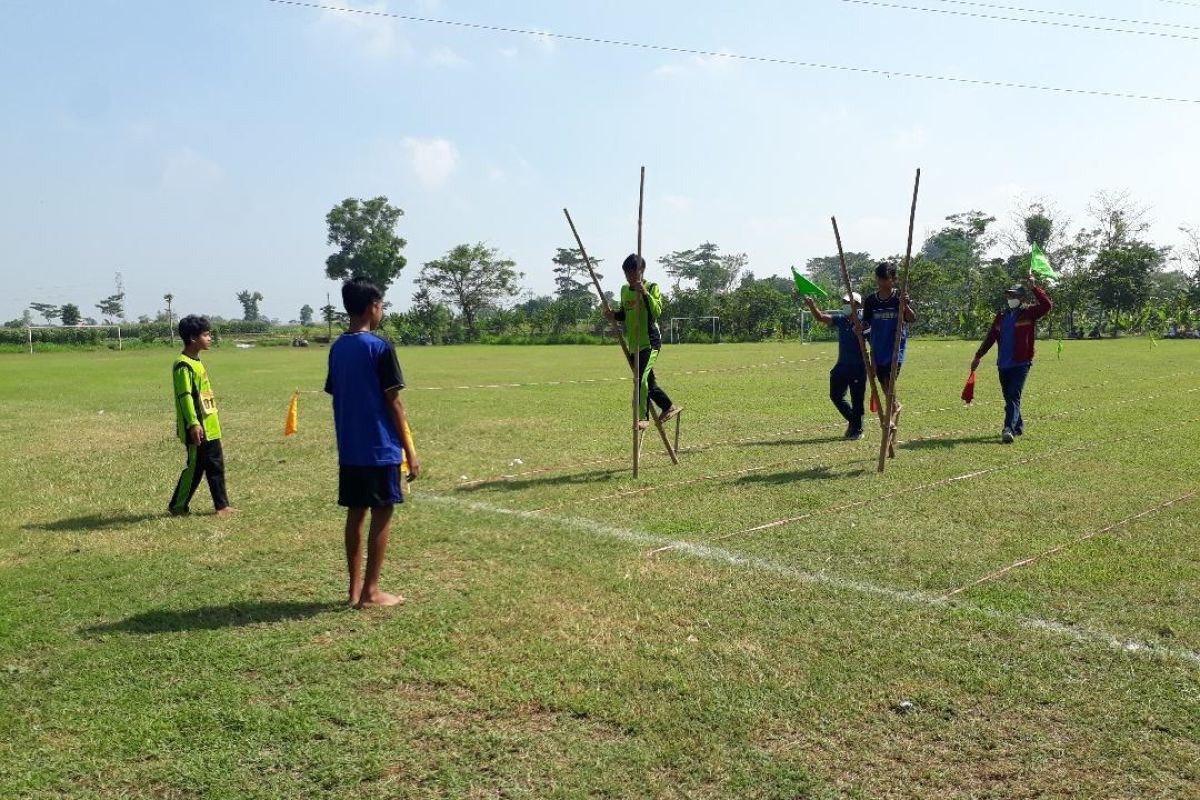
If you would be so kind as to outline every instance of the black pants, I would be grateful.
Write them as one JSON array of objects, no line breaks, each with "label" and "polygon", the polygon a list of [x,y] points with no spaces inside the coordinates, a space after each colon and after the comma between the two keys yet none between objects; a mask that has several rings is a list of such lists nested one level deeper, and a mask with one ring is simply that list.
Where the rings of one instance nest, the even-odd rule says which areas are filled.
[{"label": "black pants", "polygon": [[[658,355],[659,350],[648,348],[640,351],[637,356],[638,361],[637,372],[640,377],[640,419],[648,419],[648,404],[651,400],[664,412],[671,407],[672,402],[666,393],[657,383],[653,367]],[[630,360],[634,360],[631,355]]]},{"label": "black pants", "polygon": [[[830,372],[829,383],[829,392],[830,398],[836,408],[849,424],[852,433],[862,432],[864,411],[864,400],[866,384],[866,370],[861,366],[837,364]],[[851,402],[847,403],[845,397],[848,390]]]},{"label": "black pants", "polygon": [[[882,396],[885,398],[889,390],[891,375],[892,364],[890,363],[881,365],[876,362],[875,367],[876,377],[878,382],[880,391]],[[897,378],[904,367],[901,363],[897,369]]]},{"label": "black pants", "polygon": [[220,510],[230,505],[226,493],[223,454],[220,439],[203,442],[199,445],[187,444],[187,462],[180,476],[168,508],[173,513],[183,513],[188,511],[190,502],[202,479],[206,476],[215,509]]},{"label": "black pants", "polygon": [[1023,390],[1031,365],[1027,364],[998,370],[1005,406],[1004,428],[1009,430],[1016,435],[1023,435],[1024,427],[1021,409],[1021,405]]}]

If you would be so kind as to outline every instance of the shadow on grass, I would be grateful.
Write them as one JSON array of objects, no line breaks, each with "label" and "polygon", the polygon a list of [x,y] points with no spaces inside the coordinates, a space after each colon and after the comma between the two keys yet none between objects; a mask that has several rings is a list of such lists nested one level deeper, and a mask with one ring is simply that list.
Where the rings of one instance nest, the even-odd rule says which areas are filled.
[{"label": "shadow on grass", "polygon": [[83,635],[92,635],[117,632],[139,634],[149,634],[234,628],[257,624],[282,622],[306,619],[325,613],[346,608],[344,604],[329,602],[249,601],[218,606],[208,606],[187,610],[165,610],[151,611],[131,616],[121,621],[92,626],[81,630]]},{"label": "shadow on grass", "polygon": [[737,447],[789,446],[798,446],[833,443],[838,442],[847,441],[844,436],[826,436],[803,439],[785,439],[763,440],[738,443]]},{"label": "shadow on grass", "polygon": [[630,473],[629,469],[607,469],[579,473],[521,479],[500,480],[460,487],[453,489],[459,493],[471,493],[489,490],[515,491],[538,486],[561,486],[590,484],[600,481],[610,480],[616,476]]},{"label": "shadow on grass", "polygon": [[897,448],[905,450],[943,450],[952,449],[960,445],[971,444],[1002,444],[998,436],[978,435],[968,437],[919,439],[898,443]]},{"label": "shadow on grass", "polygon": [[768,485],[789,484],[801,481],[841,480],[867,474],[867,469],[861,468],[846,472],[832,473],[830,466],[821,466],[798,471],[764,474],[748,475],[738,479],[736,483],[747,484],[764,484]]},{"label": "shadow on grass", "polygon": [[23,526],[23,530],[34,530],[52,532],[74,532],[100,530],[133,525],[150,520],[162,518],[167,516],[166,511],[157,513],[130,514],[124,513],[104,513],[87,515],[62,519],[50,522],[30,523]]}]

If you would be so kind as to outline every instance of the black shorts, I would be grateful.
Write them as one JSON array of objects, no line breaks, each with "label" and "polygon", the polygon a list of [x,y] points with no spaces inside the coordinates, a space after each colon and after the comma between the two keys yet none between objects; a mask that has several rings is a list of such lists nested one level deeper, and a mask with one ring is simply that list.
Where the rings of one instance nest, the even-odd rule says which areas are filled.
[{"label": "black shorts", "polygon": [[340,506],[354,508],[371,508],[388,507],[404,502],[400,487],[399,465],[371,466],[354,466],[340,465],[338,502]]}]

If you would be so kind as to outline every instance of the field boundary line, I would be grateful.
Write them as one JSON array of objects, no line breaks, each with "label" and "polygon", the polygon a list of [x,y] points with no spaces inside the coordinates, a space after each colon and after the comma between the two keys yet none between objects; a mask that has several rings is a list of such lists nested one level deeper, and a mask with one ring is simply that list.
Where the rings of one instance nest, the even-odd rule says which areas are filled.
[{"label": "field boundary line", "polygon": [[996,580],[1013,571],[1033,564],[1043,559],[1065,551],[1086,541],[1126,526],[1131,523],[1155,514],[1177,505],[1187,502],[1197,497],[1200,492],[1192,491],[1182,496],[1164,502],[1098,530],[1093,531],[1024,559],[1018,561],[944,594],[942,598],[948,600],[986,583]]},{"label": "field boundary line", "polygon": [[[1043,451],[1009,463],[997,465],[926,483],[908,487],[884,494],[861,500],[829,507],[769,522],[717,536],[710,541],[723,541],[736,537],[756,533],[797,523],[818,516],[851,510],[884,500],[889,500],[909,494],[955,484],[1000,471],[1016,468],[1044,458],[1092,449],[1099,446],[1135,438],[1134,433],[1102,440],[1095,440],[1076,446]],[[1200,418],[1192,418],[1164,426],[1140,431],[1135,436],[1141,436],[1197,422]],[[648,552],[651,556],[674,548],[665,546]]]},{"label": "field boundary line", "polygon": [[[1200,667],[1200,653],[1142,640],[1124,638],[1100,629],[1073,625],[1042,618],[1011,614],[981,605],[951,601],[931,593],[836,577],[823,572],[809,572],[755,556],[744,555],[723,548],[689,542],[674,542],[676,550],[690,557],[773,575],[806,584],[849,593],[871,596],[913,605],[976,613],[988,618],[1016,625],[1027,630],[1053,635],[1134,655],[1176,660]],[[586,518],[543,515],[462,498],[436,494],[421,496],[421,500],[475,513],[509,517],[597,535],[643,548],[663,545],[672,542],[666,537],[638,530],[619,528]]]},{"label": "field boundary line", "polygon": [[[498,483],[525,477],[626,461],[628,456],[614,456],[579,462],[542,467],[477,479],[462,481],[456,484],[438,487],[437,491],[450,491],[493,483]],[[761,440],[765,443],[773,443],[788,436],[806,433],[814,434],[829,430],[840,430],[845,426],[841,422],[803,427],[780,432],[760,434],[724,440],[717,440],[681,447],[679,453],[693,453]],[[998,404],[1001,400],[987,400],[977,402],[970,406],[960,403],[951,406],[929,409],[915,409],[908,413],[917,415],[969,409],[974,406]],[[1044,397],[1076,392],[1110,383],[1107,381],[1079,387],[1069,387],[1044,393],[1039,396]],[[1065,415],[1094,410],[1100,405],[1066,410],[1042,417],[1035,415],[1031,419],[1040,420],[1055,419]],[[1111,405],[1120,405],[1159,398],[1153,395],[1119,401]],[[1181,373],[1173,373],[1153,380],[1165,380]],[[1200,387],[1183,392],[1189,394],[1200,392]],[[661,456],[656,451],[645,455],[652,457]]]}]

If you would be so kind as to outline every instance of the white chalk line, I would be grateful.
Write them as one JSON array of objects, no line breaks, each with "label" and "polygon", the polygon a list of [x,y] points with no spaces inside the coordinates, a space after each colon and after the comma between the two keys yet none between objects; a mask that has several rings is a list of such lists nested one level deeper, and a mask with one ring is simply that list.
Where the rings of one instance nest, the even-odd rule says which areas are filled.
[{"label": "white chalk line", "polygon": [[422,495],[422,500],[481,514],[500,515],[592,534],[633,545],[641,549],[671,545],[670,549],[691,557],[772,575],[801,583],[915,605],[958,611],[967,611],[1033,631],[1067,638],[1080,643],[1097,645],[1135,655],[1175,660],[1200,667],[1200,653],[1148,641],[1124,638],[1100,629],[1029,616],[1011,614],[984,606],[957,602],[926,592],[896,588],[864,581],[841,578],[824,573],[808,572],[760,557],[744,555],[723,548],[689,542],[676,542],[652,533],[615,527],[591,519],[540,514],[507,508],[483,502],[441,495]]},{"label": "white chalk line", "polygon": [[[997,465],[926,483],[899,489],[893,492],[780,519],[716,536],[711,541],[721,541],[790,525],[823,515],[851,510],[885,500],[891,500],[913,493],[939,488],[1008,469],[1013,469],[1049,457],[1093,449],[1100,446],[1119,442],[1197,422],[1200,418],[1192,418],[1167,425],[1117,437],[1101,440],[1096,440],[1072,447],[1042,451],[1009,463]],[[671,547],[664,547],[651,551],[652,555],[671,549]]]},{"label": "white chalk line", "polygon": [[[533,514],[557,510],[573,505],[586,504],[652,493],[665,489],[674,488],[759,472],[764,470],[830,458],[840,453],[844,454],[848,452],[844,447],[806,456],[686,479],[630,489],[608,494],[574,499],[533,510]],[[994,429],[994,425],[978,428],[946,431],[897,441],[899,445],[917,442],[934,441],[960,435],[982,433]],[[1052,421],[1096,410],[1101,406],[1091,406],[1031,418],[1036,422]],[[1113,405],[1155,399],[1154,396],[1119,402]],[[818,467],[835,466],[831,463],[821,463]]]},{"label": "white chalk line", "polygon": [[[617,456],[543,467],[460,482],[449,486],[438,487],[439,490],[452,490],[508,481],[531,476],[611,464],[628,462],[628,454]],[[841,430],[844,426],[840,423],[803,427],[775,433],[759,434],[732,439],[710,441],[679,448],[678,453],[695,453],[728,446],[758,441],[772,443],[788,436],[806,433],[816,434],[824,431]],[[969,407],[961,403],[938,408],[906,410],[906,416],[910,416],[964,410],[977,406],[999,404],[1002,400],[978,400]],[[1048,397],[1066,393],[1075,393],[1109,384],[1110,380],[1095,384],[1065,388],[1039,393],[1038,397]],[[1056,412],[1056,414],[1079,413],[1096,407],[1075,408],[1069,412]],[[1181,372],[1155,378],[1155,382],[1186,374]],[[643,457],[659,457],[658,452],[647,452]],[[1151,396],[1136,399],[1141,400],[1156,399]],[[1133,401],[1118,401],[1117,405]],[[1184,392],[1190,394],[1200,389]]]}]

